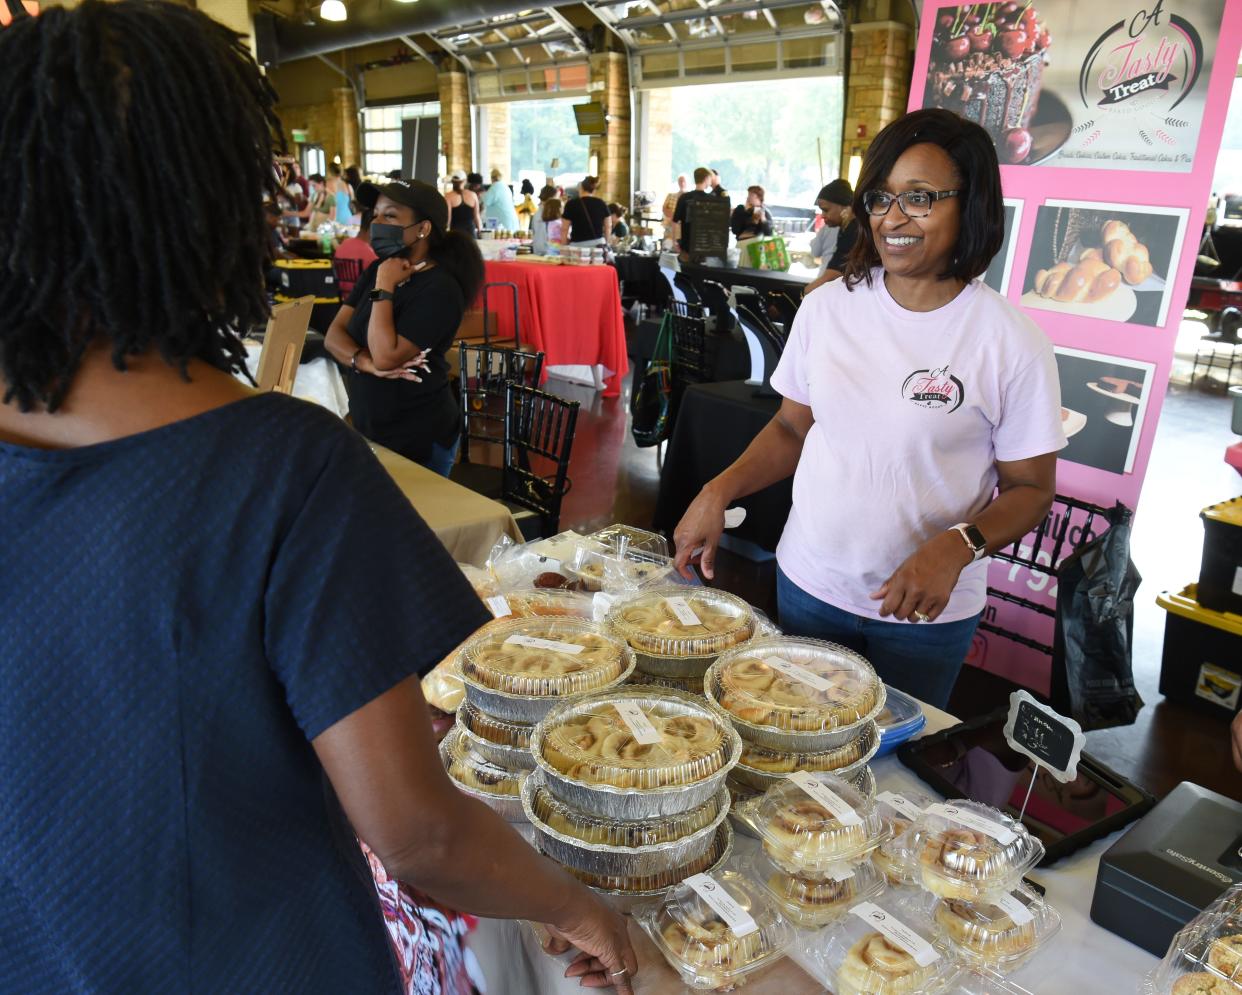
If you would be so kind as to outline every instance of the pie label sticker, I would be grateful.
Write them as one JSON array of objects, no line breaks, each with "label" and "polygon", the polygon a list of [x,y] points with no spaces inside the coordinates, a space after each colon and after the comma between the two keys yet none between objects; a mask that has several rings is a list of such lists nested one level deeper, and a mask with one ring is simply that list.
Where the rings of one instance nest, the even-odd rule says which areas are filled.
[{"label": "pie label sticker", "polygon": [[499,619],[512,615],[512,611],[507,600],[504,596],[494,596],[486,599],[485,603],[495,618]]},{"label": "pie label sticker", "polygon": [[878,794],[875,801],[886,804],[911,822],[918,820],[923,813],[921,808],[901,795],[887,790]]},{"label": "pie label sticker", "polygon": [[666,604],[680,623],[687,626],[701,626],[702,622],[684,597],[670,597],[665,599]]},{"label": "pie label sticker", "polygon": [[764,658],[763,662],[774,670],[792,679],[822,692],[830,691],[833,686],[831,681],[825,679],[805,668],[781,658],[772,656]]},{"label": "pie label sticker", "polygon": [[1033,915],[1024,903],[1016,895],[1008,894],[995,902],[996,907],[1003,911],[1017,927],[1033,922]]},{"label": "pie label sticker", "polygon": [[598,592],[594,594],[592,604],[592,618],[594,622],[598,623],[604,620],[613,606],[615,598],[603,592]]},{"label": "pie label sticker", "polygon": [[741,938],[757,931],[758,927],[754,920],[718,882],[708,874],[700,873],[687,878],[686,882],[713,911],[723,920],[734,935]]},{"label": "pie label sticker", "polygon": [[1017,835],[1001,824],[950,804],[936,803],[926,809],[926,813],[937,815],[985,835],[995,840],[1003,846],[1010,845],[1017,840]]},{"label": "pie label sticker", "polygon": [[794,783],[803,791],[826,809],[844,826],[862,826],[862,820],[851,805],[838,795],[826,784],[816,778],[812,773],[805,771],[798,771],[789,775],[788,779]]},{"label": "pie label sticker", "polygon": [[865,902],[852,907],[850,912],[878,931],[887,939],[910,955],[919,966],[926,968],[936,962],[940,956],[934,948],[913,930],[890,913],[869,902]]},{"label": "pie label sticker", "polygon": [[659,744],[663,738],[661,734],[654,726],[643,712],[637,702],[631,701],[619,701],[613,704],[616,710],[638,743],[645,745]]},{"label": "pie label sticker", "polygon": [[575,655],[582,653],[586,647],[578,644],[565,643],[534,637],[514,635],[506,638],[505,643],[562,654]]}]

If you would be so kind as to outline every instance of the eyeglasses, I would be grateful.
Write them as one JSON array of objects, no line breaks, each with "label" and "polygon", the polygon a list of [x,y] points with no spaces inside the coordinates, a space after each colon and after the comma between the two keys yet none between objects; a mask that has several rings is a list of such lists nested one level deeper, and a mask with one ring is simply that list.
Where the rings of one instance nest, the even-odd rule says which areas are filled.
[{"label": "eyeglasses", "polygon": [[908,218],[920,218],[929,216],[933,202],[959,195],[959,190],[938,191],[912,190],[896,195],[881,190],[869,190],[863,196],[863,205],[868,214],[875,216],[885,216],[895,200],[898,204],[901,210]]}]

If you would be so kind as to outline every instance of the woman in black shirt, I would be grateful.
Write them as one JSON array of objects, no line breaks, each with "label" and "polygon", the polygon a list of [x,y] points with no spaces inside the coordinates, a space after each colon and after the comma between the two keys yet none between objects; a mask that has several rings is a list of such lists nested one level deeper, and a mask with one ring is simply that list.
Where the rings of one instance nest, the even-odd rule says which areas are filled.
[{"label": "woman in black shirt", "polygon": [[564,208],[563,216],[564,222],[562,239],[565,243],[580,246],[604,246],[612,228],[612,216],[605,201],[594,195],[598,185],[598,177],[587,176],[579,184],[581,195],[568,201]]},{"label": "woman in black shirt", "polygon": [[345,377],[354,427],[367,437],[447,477],[451,470],[459,445],[460,414],[449,383],[448,353],[468,304],[474,300],[483,278],[483,263],[475,241],[449,228],[449,207],[444,197],[429,184],[396,180],[369,194],[376,197],[370,241],[379,258],[363,275],[329,329],[325,346],[338,362],[350,369]]},{"label": "woman in black shirt", "polygon": [[765,192],[762,186],[749,186],[746,202],[735,207],[731,219],[731,230],[739,242],[754,238],[771,236],[773,232],[772,216],[764,204]]}]

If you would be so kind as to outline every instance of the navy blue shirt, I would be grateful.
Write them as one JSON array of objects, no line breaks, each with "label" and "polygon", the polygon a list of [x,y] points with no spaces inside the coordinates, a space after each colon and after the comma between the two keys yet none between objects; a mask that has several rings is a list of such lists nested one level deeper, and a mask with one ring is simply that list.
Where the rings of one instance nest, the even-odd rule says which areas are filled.
[{"label": "navy blue shirt", "polygon": [[267,393],[165,427],[104,444],[53,452],[0,443],[0,989],[4,992],[388,993],[399,987],[370,875],[308,741],[409,675],[431,668],[488,617],[468,583],[357,434],[321,408]]}]

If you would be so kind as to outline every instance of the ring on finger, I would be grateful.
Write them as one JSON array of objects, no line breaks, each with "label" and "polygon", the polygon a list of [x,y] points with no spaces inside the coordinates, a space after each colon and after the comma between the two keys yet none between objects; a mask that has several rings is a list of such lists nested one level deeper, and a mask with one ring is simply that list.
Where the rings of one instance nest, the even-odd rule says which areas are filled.
[{"label": "ring on finger", "polygon": [[623,968],[622,970],[615,972],[611,972],[608,977],[625,977],[628,973],[628,969]]},{"label": "ring on finger", "polygon": [[923,612],[915,610],[914,615],[918,622],[926,622],[930,621],[930,616]]}]

